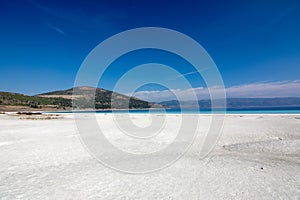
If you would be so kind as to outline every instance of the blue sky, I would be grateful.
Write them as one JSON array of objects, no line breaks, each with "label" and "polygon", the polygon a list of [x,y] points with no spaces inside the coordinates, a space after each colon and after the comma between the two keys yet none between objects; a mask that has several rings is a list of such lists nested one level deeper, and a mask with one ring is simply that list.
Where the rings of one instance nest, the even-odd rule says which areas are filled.
[{"label": "blue sky", "polygon": [[[225,85],[230,91],[237,88],[246,96],[252,97],[256,93],[244,92],[251,87],[260,87],[258,96],[299,96],[300,86],[300,1],[292,0],[214,1],[176,1],[172,0],[134,1],[71,1],[54,1],[22,0],[18,1],[2,0],[0,8],[0,21],[1,25],[0,40],[0,70],[0,91],[7,91],[23,93],[31,95],[48,91],[71,88],[80,65],[89,52],[102,41],[115,34],[129,29],[148,26],[163,27],[179,31],[193,38],[203,46],[211,56],[217,65],[223,78]],[[143,51],[124,56],[117,60],[114,64],[117,68],[110,70],[105,74],[104,81],[100,86],[106,89],[112,89],[117,78],[121,76],[122,70],[119,68],[124,67],[125,72],[133,65],[156,61],[170,65],[183,73],[188,72],[184,70],[188,64],[172,55],[161,51]],[[195,88],[205,87],[198,74],[186,75]],[[153,86],[143,90],[164,90]],[[234,90],[234,96],[240,96],[238,91]],[[171,88],[184,90],[186,88]],[[141,97],[144,91],[140,91]]]}]

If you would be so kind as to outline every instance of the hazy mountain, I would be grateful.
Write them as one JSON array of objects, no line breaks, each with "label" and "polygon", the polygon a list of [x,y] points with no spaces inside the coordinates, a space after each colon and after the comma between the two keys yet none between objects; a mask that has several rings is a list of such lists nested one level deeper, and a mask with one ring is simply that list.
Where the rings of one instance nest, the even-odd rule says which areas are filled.
[{"label": "hazy mountain", "polygon": [[[285,98],[228,98],[227,101],[227,109],[265,109],[286,108],[300,108],[300,98],[298,97],[287,97]],[[160,102],[160,104],[164,105],[170,108],[176,109],[180,108],[179,102],[176,100],[170,100],[172,101],[168,101]],[[201,109],[210,109],[211,107],[211,101],[209,100],[199,100],[198,104]],[[187,101],[183,101],[182,103],[181,101],[181,108],[188,109],[190,109],[194,108],[197,103],[197,102]]]}]

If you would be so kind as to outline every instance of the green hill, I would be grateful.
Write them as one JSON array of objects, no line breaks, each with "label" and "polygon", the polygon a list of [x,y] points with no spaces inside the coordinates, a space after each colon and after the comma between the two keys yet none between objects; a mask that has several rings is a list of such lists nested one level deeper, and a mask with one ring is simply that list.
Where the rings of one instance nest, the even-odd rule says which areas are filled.
[{"label": "green hill", "polygon": [[32,96],[23,95],[23,94],[4,92],[0,92],[0,105],[11,106],[26,106],[30,108],[34,108],[53,107],[61,108],[64,107],[71,107],[72,105],[70,100],[62,98],[48,98]]},{"label": "green hill", "polygon": [[[20,106],[27,107],[33,109],[71,109],[72,105],[72,100],[73,88],[70,89],[39,94],[34,96],[29,96],[21,94],[6,92],[0,92],[0,106]],[[148,102],[135,98],[124,95],[100,88],[96,88],[96,92],[95,96],[95,109],[111,109],[111,96],[114,100],[114,108],[128,108],[132,109],[135,108],[139,109],[144,108],[149,108],[152,104]],[[80,105],[77,107],[81,109],[89,108],[88,103],[94,97],[91,93],[95,88],[85,87],[79,87],[75,90],[80,91],[80,95],[74,96],[76,105]],[[129,101],[129,106],[127,105]]]}]

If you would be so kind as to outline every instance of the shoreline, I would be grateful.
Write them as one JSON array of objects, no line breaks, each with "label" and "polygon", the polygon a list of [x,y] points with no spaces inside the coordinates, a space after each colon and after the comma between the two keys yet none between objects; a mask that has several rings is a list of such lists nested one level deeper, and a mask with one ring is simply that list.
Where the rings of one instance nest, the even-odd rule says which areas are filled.
[{"label": "shoreline", "polygon": [[81,112],[77,113],[69,112],[63,112],[35,111],[21,111],[21,113],[20,114],[16,111],[12,111],[8,112],[0,112],[0,116],[3,115],[12,115],[12,114],[16,115],[26,115],[26,113],[32,113],[32,115],[37,115],[38,112],[42,115],[67,115],[84,114],[88,114],[107,115],[125,115],[123,114],[135,115],[139,116],[144,115],[148,116],[151,115],[155,116],[156,115],[171,115],[175,116],[184,115],[194,115],[207,116],[222,115],[226,117],[227,116],[265,116],[263,115],[270,116],[300,116],[300,113],[226,113],[222,114],[218,113],[211,114],[213,113],[119,113],[107,112],[109,113],[101,112]]}]

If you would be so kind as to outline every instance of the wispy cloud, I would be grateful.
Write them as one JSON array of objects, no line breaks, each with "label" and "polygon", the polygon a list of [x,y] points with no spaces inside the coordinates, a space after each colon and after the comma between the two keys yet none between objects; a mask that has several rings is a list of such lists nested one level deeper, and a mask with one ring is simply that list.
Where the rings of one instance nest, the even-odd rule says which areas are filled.
[{"label": "wispy cloud", "polygon": [[50,24],[47,24],[47,28],[48,27],[53,30],[54,30],[60,34],[65,36],[66,35],[64,31],[63,31],[59,28]]},{"label": "wispy cloud", "polygon": [[293,81],[286,81],[274,82],[256,83],[231,87],[227,89],[227,95],[233,97],[300,97],[300,80],[297,80]]},{"label": "wispy cloud", "polygon": [[271,27],[272,27],[281,21],[288,15],[293,12],[297,9],[298,5],[292,5],[294,6],[285,9],[280,13],[277,15],[275,15],[269,23],[265,25],[265,30],[269,31]]},{"label": "wispy cloud", "polygon": [[198,71],[193,71],[191,72],[187,72],[189,73],[182,74],[176,77],[177,78],[178,78],[190,75],[195,74],[200,72]]},{"label": "wispy cloud", "polygon": [[[226,88],[227,97],[234,98],[260,98],[283,97],[300,97],[300,80],[293,81],[288,81],[268,82],[256,83],[233,86]],[[149,101],[159,102],[160,101],[172,100],[176,98],[174,95],[178,96],[182,100],[192,100],[195,93],[199,99],[206,99],[210,97],[209,92],[209,88],[203,87],[197,87],[199,88],[181,89],[174,89],[159,91],[139,91],[134,94],[135,97]],[[222,89],[216,86],[213,90],[217,92]]]},{"label": "wispy cloud", "polygon": [[[127,13],[123,11],[112,9],[104,3],[97,3],[93,1],[84,1],[75,3],[77,6],[71,7],[63,4],[59,6],[53,1],[44,1],[27,0],[31,5],[47,14],[52,16],[64,22],[71,22],[72,24],[76,24],[76,31],[85,32],[85,29],[78,29],[78,26],[92,28],[95,32],[95,27],[102,30],[111,28],[118,29],[117,25],[115,24],[127,17]],[[94,12],[91,12],[90,8],[93,8]]]}]

